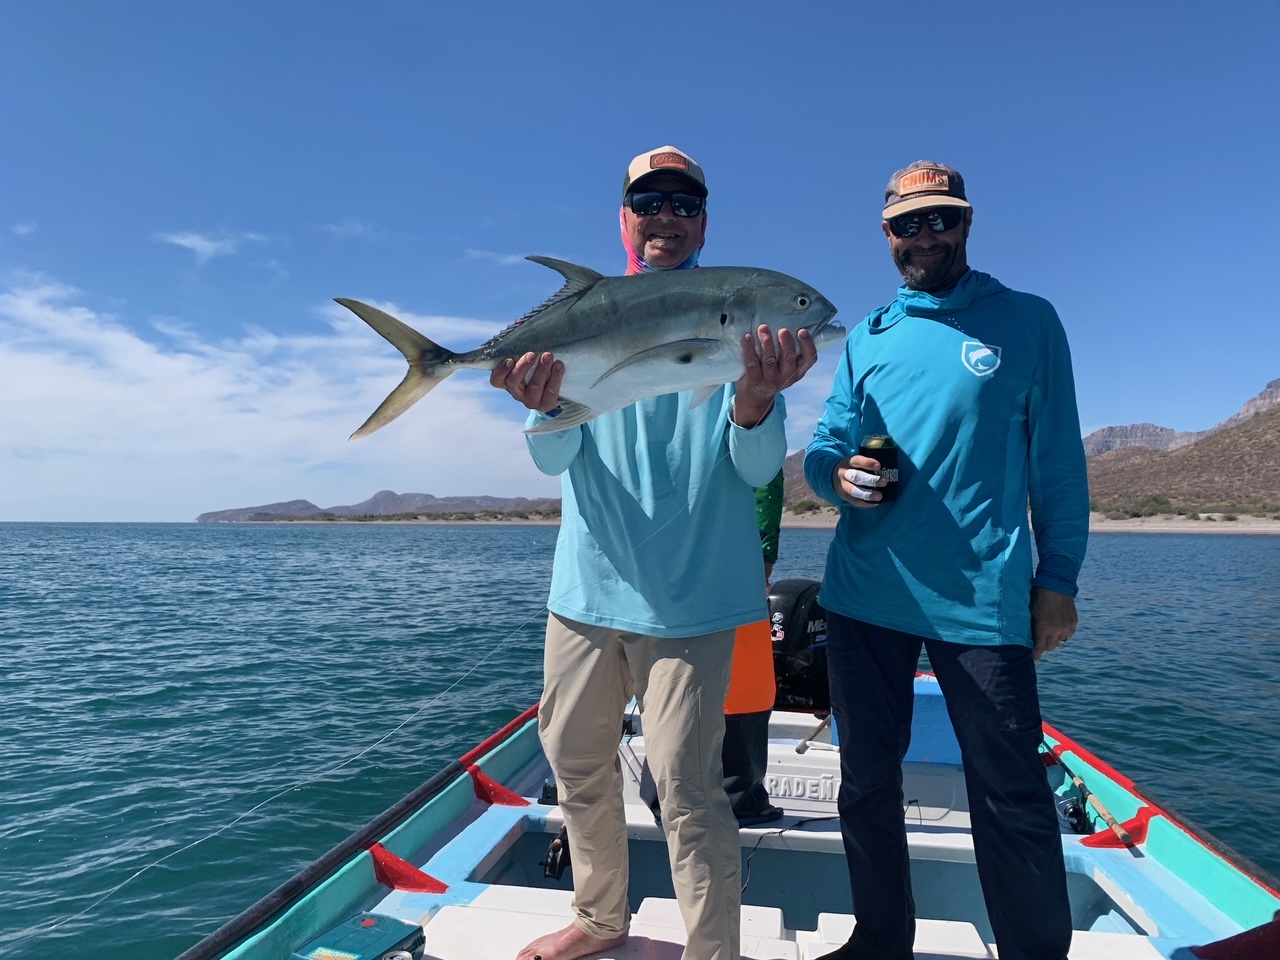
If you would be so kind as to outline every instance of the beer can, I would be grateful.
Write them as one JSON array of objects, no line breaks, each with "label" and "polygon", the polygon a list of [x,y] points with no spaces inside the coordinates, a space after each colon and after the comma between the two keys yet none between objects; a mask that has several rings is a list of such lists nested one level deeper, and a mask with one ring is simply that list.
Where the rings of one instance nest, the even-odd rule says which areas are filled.
[{"label": "beer can", "polygon": [[899,449],[890,435],[870,435],[863,438],[858,451],[859,455],[873,459],[881,463],[878,475],[888,481],[885,486],[879,488],[884,502],[895,499],[899,490]]}]

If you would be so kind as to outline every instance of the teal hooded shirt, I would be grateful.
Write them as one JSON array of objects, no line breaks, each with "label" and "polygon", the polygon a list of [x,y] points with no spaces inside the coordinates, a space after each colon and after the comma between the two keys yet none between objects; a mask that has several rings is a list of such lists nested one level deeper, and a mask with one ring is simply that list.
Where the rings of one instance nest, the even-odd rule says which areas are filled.
[{"label": "teal hooded shirt", "polygon": [[[778,473],[786,453],[784,398],[777,396],[770,414],[750,430],[731,422],[735,386],[727,384],[696,408],[692,391],[647,398],[567,431],[527,436],[528,449],[540,471],[562,477],[562,516],[547,607],[554,613],[588,624],[664,638],[690,637],[721,631],[766,618],[764,571],[752,489],[767,484]],[[531,413],[528,425],[546,420],[543,414]]]},{"label": "teal hooded shirt", "polygon": [[[871,313],[849,336],[824,413],[806,453],[805,476],[815,492],[842,510],[828,557],[820,601],[824,608],[857,619],[920,636],[967,644],[1032,643],[1029,606],[1032,584],[1074,597],[1087,542],[1089,510],[1086,472],[1066,333],[1052,305],[1042,298],[1011,290],[987,274],[971,270],[942,298],[902,287],[896,301]],[[872,509],[854,507],[836,496],[831,472],[869,434],[890,434],[899,445],[899,498]],[[1039,562],[1033,572],[1032,530]]]}]

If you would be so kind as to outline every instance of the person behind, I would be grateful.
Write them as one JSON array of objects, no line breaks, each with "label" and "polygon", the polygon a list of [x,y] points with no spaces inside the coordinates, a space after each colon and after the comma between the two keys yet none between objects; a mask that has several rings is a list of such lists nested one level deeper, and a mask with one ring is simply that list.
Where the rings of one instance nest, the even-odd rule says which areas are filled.
[{"label": "person behind", "polygon": [[[728,696],[725,705],[726,729],[722,754],[726,787],[736,820],[741,827],[757,826],[777,821],[784,815],[783,810],[772,803],[763,782],[768,762],[768,728],[776,693],[776,683],[770,622],[766,620],[740,626],[736,633]],[[765,574],[764,586],[767,596],[773,567],[777,560],[783,503],[784,473],[781,469],[769,483],[755,490],[754,498]]]},{"label": "person behind", "polygon": [[[1065,960],[1070,942],[1071,922],[1060,833],[1038,746],[1043,738],[1034,661],[1068,641],[1078,624],[1074,597],[1089,530],[1086,474],[1067,339],[1055,309],[1044,299],[1015,291],[967,265],[966,245],[974,215],[960,174],[949,166],[920,160],[894,174],[886,190],[882,229],[904,282],[895,301],[874,311],[849,335],[830,395],[804,461],[806,478],[816,493],[842,508],[819,599],[828,616],[827,655],[833,711],[840,739],[841,783],[838,802],[856,920],[852,938],[825,960],[906,960],[912,956],[915,921],[904,820],[901,764],[910,738],[914,675],[922,644],[940,684],[962,753],[978,873],[1001,960]],[[896,499],[885,501],[879,460],[857,455],[861,438],[888,433],[900,448]],[[1032,530],[1039,560],[1032,568]]]},{"label": "person behind", "polygon": [[[763,781],[768,765],[769,721],[777,692],[770,621],[766,619],[742,625],[735,632],[729,684],[725,702],[725,731],[722,748],[724,783],[734,815],[740,827],[753,827],[777,821],[784,815],[783,810],[772,803]],[[777,560],[783,497],[784,475],[780,469],[772,481],[754,491],[754,497],[764,565],[766,597],[773,566]],[[641,770],[639,794],[660,824],[662,816],[656,787],[646,758]]]},{"label": "person behind", "polygon": [[[746,373],[694,409],[692,392],[648,398],[570,430],[527,436],[528,449],[539,470],[562,477],[562,518],[552,573],[538,729],[556,780],[573,858],[574,922],[524,947],[519,960],[569,960],[622,944],[629,929],[627,836],[618,748],[624,710],[633,694],[641,710],[648,758],[657,784],[676,897],[688,932],[684,960],[737,960],[739,940],[741,856],[736,825],[722,781],[723,713],[735,627],[763,617],[761,554],[753,518],[753,488],[771,480],[785,458],[784,403],[778,391],[800,379],[817,359],[809,333],[773,332],[763,324],[741,341]],[[706,230],[706,182],[702,168],[681,150],[668,146],[641,154],[626,169],[620,220],[630,273],[696,267]],[[530,410],[530,426],[555,416],[565,366],[550,353],[529,354],[499,364],[490,380]]]}]

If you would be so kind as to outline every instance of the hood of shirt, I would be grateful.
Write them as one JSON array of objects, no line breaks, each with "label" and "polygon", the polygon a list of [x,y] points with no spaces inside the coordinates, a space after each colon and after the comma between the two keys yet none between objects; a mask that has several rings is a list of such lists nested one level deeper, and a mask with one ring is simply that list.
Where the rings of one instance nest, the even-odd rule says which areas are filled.
[{"label": "hood of shirt", "polygon": [[970,269],[963,275],[952,289],[940,295],[901,286],[896,300],[871,312],[865,320],[872,334],[888,329],[905,316],[930,317],[951,315],[966,309],[982,298],[1001,293],[1009,289],[989,274]]}]

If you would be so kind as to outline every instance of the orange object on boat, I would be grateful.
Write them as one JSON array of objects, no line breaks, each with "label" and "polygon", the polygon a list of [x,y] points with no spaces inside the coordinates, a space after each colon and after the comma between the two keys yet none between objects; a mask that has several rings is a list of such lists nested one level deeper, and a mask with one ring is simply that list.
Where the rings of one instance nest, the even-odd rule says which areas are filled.
[{"label": "orange object on boat", "polygon": [[737,628],[732,658],[731,675],[723,712],[729,715],[748,714],[771,710],[776,697],[776,688],[771,631],[769,620],[760,620]]}]

